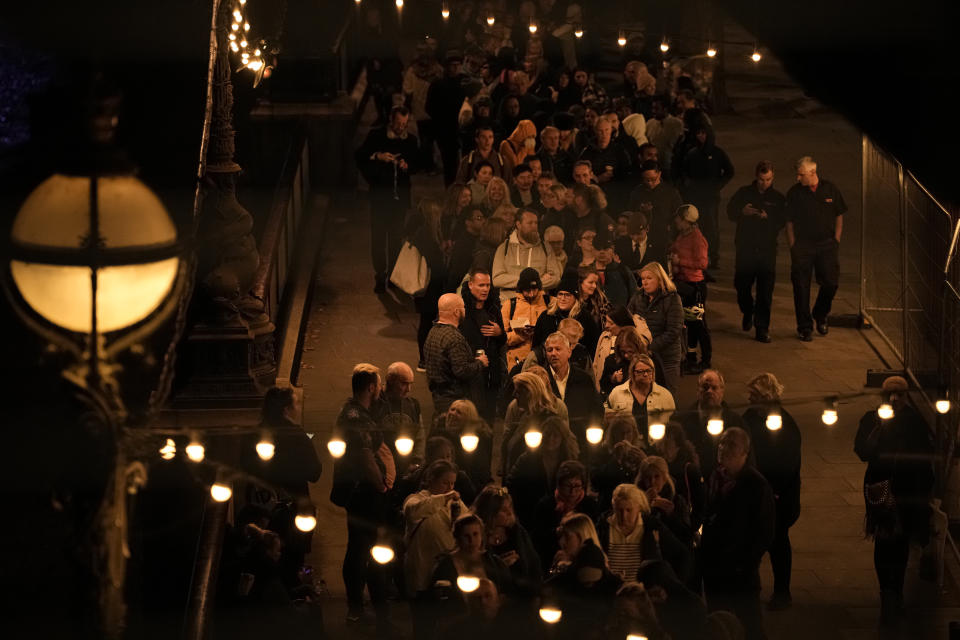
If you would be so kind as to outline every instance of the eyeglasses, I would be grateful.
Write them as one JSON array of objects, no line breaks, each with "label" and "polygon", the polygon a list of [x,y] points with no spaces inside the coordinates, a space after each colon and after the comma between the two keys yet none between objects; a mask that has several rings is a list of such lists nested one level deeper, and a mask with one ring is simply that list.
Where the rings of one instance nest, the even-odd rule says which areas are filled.
[{"label": "eyeglasses", "polygon": [[636,375],[640,375],[645,377],[650,376],[654,373],[652,369],[635,369],[633,373]]},{"label": "eyeglasses", "polygon": [[564,297],[573,297],[573,294],[569,292],[563,291],[559,291],[555,294],[557,298]]},{"label": "eyeglasses", "polygon": [[570,483],[564,483],[560,485],[560,488],[569,491],[574,491],[578,490],[583,489],[584,485],[581,483],[572,484]]}]

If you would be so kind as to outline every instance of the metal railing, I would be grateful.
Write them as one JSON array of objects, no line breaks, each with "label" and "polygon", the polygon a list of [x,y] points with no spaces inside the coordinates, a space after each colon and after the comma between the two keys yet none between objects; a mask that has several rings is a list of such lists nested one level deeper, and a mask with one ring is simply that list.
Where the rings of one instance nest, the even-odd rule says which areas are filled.
[{"label": "metal railing", "polygon": [[[913,175],[894,158],[864,135],[862,155],[862,240],[860,313],[887,344],[924,401],[927,417],[935,420],[938,450],[942,454],[938,466],[938,489],[942,492],[957,436],[958,400],[960,396],[960,269],[956,257],[960,232],[960,212],[950,210],[935,199]],[[946,393],[952,402],[951,411],[943,417],[928,410],[941,393]]]}]

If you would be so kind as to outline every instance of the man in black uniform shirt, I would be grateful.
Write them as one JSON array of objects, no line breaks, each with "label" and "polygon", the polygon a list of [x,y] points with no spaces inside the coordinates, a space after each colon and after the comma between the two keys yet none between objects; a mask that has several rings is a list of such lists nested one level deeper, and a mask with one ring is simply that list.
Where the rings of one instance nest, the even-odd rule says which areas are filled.
[{"label": "man in black uniform shirt", "polygon": [[[756,327],[756,341],[770,343],[769,330],[772,300],[775,279],[777,236],[784,223],[784,196],[772,187],[774,177],[773,164],[767,160],[757,164],[754,183],[739,189],[729,201],[727,211],[729,219],[736,222],[736,261],[734,282],[737,292],[738,305],[743,315],[742,326],[744,332]],[[756,302],[751,292],[755,281],[757,285]]]},{"label": "man in black uniform shirt", "polygon": [[[827,320],[833,299],[838,288],[839,272],[839,244],[842,233],[843,215],[847,208],[839,189],[831,183],[818,177],[816,162],[808,155],[797,161],[797,183],[788,191],[786,197],[786,226],[792,261],[791,272],[798,333],[801,341],[811,342],[814,321],[819,334],[828,334]],[[812,312],[809,305],[811,277],[814,272],[820,288]]]}]

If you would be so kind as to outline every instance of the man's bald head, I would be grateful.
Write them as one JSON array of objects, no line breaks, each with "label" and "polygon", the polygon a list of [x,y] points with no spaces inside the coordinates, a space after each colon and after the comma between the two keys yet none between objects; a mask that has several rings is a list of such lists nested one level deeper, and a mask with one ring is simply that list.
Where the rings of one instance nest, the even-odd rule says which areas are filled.
[{"label": "man's bald head", "polygon": [[458,326],[461,319],[465,311],[464,302],[458,295],[451,293],[447,293],[440,297],[438,303],[438,321],[442,323]]}]

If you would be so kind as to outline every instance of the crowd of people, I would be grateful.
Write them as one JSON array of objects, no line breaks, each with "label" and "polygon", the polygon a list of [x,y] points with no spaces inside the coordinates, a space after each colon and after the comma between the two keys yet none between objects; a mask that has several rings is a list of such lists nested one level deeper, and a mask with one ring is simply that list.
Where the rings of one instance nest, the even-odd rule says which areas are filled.
[{"label": "crowd of people", "polygon": [[[410,602],[415,638],[480,637],[527,621],[545,608],[562,612],[559,637],[604,638],[636,633],[649,638],[737,637],[764,638],[759,565],[768,552],[775,575],[771,611],[791,607],[789,530],[800,514],[801,430],[780,402],[783,387],[771,372],[749,380],[749,408],[741,414],[725,405],[723,375],[715,368],[707,317],[708,283],[715,280],[724,248],[720,245],[721,191],[734,177],[734,166],[717,141],[703,90],[687,77],[671,77],[649,61],[629,60],[620,83],[601,83],[591,69],[571,67],[569,46],[555,42],[559,2],[521,3],[519,12],[494,26],[451,5],[451,28],[444,30],[442,58],[434,40],[419,46],[396,95],[379,106],[384,127],[373,128],[355,156],[369,189],[375,293],[384,294],[402,242],[418,250],[430,274],[414,298],[420,316],[417,370],[425,374],[435,407],[432,419],[398,401],[397,370],[412,383],[414,369],[400,362],[389,366],[384,390],[375,366],[359,364],[336,430],[348,445],[336,471],[333,500],[348,511],[349,541],[343,568],[351,621],[360,620],[366,585],[381,630],[391,633],[387,594],[392,583]],[[729,198],[726,217],[736,224],[734,278],[744,331],[769,344],[778,236],[787,229],[798,339],[828,334],[828,318],[839,275],[838,254],[846,205],[837,186],[818,177],[815,159],[805,155],[795,163],[797,182],[784,195],[774,188],[774,164],[759,160],[750,183]],[[410,202],[411,174],[443,171],[445,196]],[[889,590],[902,592],[903,535],[882,551],[884,566],[895,564]],[[699,375],[696,401],[678,402],[678,383],[682,374]],[[375,545],[390,545],[398,554],[393,567],[378,565],[369,552]],[[416,441],[416,453],[401,452],[394,440],[402,435]],[[815,276],[820,292],[810,309],[811,279]],[[540,32],[503,26],[539,23]]]}]

